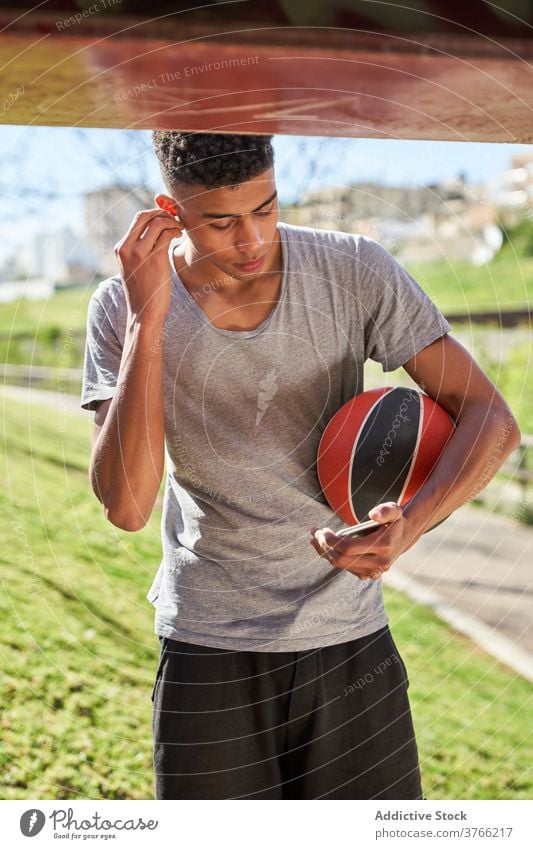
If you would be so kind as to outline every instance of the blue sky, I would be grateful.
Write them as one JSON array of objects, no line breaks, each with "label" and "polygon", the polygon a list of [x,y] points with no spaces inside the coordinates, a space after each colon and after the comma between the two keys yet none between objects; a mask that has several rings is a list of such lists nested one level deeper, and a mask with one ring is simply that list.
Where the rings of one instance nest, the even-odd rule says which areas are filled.
[{"label": "blue sky", "polygon": [[[448,142],[358,139],[331,139],[320,137],[274,136],[276,170],[280,199],[286,202],[293,201],[305,191],[327,185],[345,185],[363,181],[381,182],[391,185],[422,185],[465,173],[468,181],[476,184],[484,182],[509,167],[513,153],[520,151],[533,151],[533,146],[519,145]],[[98,158],[109,149],[121,150],[121,131],[98,129],[86,131],[86,140],[82,145],[77,131],[71,128],[11,126],[0,126],[0,220],[3,236],[0,252],[1,257],[30,230],[51,228],[68,224],[81,233],[83,218],[82,195],[84,191],[109,183],[114,173],[98,165]],[[129,148],[124,147],[124,154],[117,157],[117,169],[125,181],[138,175],[138,163],[129,161]],[[28,186],[45,188],[51,186],[62,195],[55,201],[28,200]],[[149,183],[156,192],[162,185],[155,155],[143,158]],[[315,159],[317,168],[315,180],[309,180],[309,163]]]}]

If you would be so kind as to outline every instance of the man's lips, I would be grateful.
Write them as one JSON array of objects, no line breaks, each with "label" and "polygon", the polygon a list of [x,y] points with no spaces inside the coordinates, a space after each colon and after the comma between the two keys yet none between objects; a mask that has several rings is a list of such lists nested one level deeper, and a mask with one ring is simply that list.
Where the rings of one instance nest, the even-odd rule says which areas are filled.
[{"label": "man's lips", "polygon": [[245,271],[258,269],[263,263],[267,255],[263,255],[263,256],[253,261],[245,263],[236,263],[235,266],[240,269]]}]

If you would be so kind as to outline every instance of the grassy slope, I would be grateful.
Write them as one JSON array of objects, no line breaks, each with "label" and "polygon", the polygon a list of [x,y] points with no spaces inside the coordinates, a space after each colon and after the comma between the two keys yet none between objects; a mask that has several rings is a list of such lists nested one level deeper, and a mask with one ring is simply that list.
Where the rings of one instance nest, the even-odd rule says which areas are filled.
[{"label": "grassy slope", "polygon": [[533,298],[533,257],[515,256],[511,248],[506,246],[491,263],[478,267],[462,262],[452,262],[444,260],[428,264],[410,264],[406,262],[405,266],[441,310],[446,313],[463,313],[471,311],[494,311],[524,308]]},{"label": "grassy slope", "polygon": [[97,287],[93,285],[88,288],[67,289],[58,293],[53,297],[45,301],[33,301],[22,299],[9,303],[0,303],[0,331],[4,334],[15,333],[23,333],[34,334],[37,329],[56,326],[62,330],[74,332],[84,331],[88,300]]},{"label": "grassy slope", "polygon": [[[466,312],[470,310],[491,310],[521,308],[533,299],[533,256],[516,255],[511,245],[507,243],[493,261],[487,265],[477,267],[466,263],[444,260],[428,264],[411,264],[407,261],[400,260],[440,308],[446,312]],[[87,305],[90,296],[96,287],[72,289],[61,292],[47,301],[36,302],[21,300],[7,304],[0,304],[0,334],[10,334],[43,332],[54,327],[64,332],[84,331]]]},{"label": "grassy slope", "polygon": [[[517,230],[512,243],[507,242],[494,260],[488,265],[477,267],[464,263],[443,261],[429,264],[404,264],[441,310],[447,315],[484,309],[493,311],[523,308],[533,300],[533,256],[516,253],[533,250],[533,240],[528,232]],[[65,368],[83,366],[84,334],[88,299],[95,287],[85,290],[67,290],[45,302],[30,302],[22,300],[11,304],[0,304],[0,363],[47,365]],[[487,334],[486,328],[474,327],[468,345],[479,363],[507,400],[524,433],[533,433],[533,397],[528,388],[533,353],[531,343],[524,336],[523,330],[502,360],[499,354],[500,345],[495,336]],[[468,331],[468,326],[452,323],[452,332],[460,336]],[[43,384],[47,388],[65,390],[65,376],[60,374],[61,385]],[[69,387],[69,391],[76,391],[76,387]]]},{"label": "grassy slope", "polygon": [[[2,511],[0,644],[3,700],[0,759],[0,798],[153,798],[150,693],[157,663],[157,640],[153,634],[153,609],[144,597],[160,560],[159,513],[154,513],[148,527],[136,534],[123,533],[105,521],[100,506],[88,488],[89,421],[10,401],[6,408],[2,397]],[[533,759],[528,735],[532,687],[399,593],[387,592],[387,605],[395,638],[407,664],[411,681],[410,691],[423,769],[425,792],[429,798],[530,798],[533,782],[527,772]]]},{"label": "grassy slope", "polygon": [[7,459],[2,496],[2,571],[3,581],[1,627],[2,665],[7,694],[2,719],[4,741],[2,779],[7,785],[0,794],[4,798],[38,797],[150,798],[151,790],[149,695],[157,657],[157,640],[153,634],[152,606],[143,598],[159,562],[159,531],[155,515],[150,526],[135,536],[122,532],[106,522],[88,484],[89,418],[63,416],[61,421],[47,410],[10,403],[3,426]]},{"label": "grassy slope", "polygon": [[[511,245],[508,241],[492,263],[478,268],[464,263],[443,261],[431,264],[405,265],[441,310],[447,315],[485,309],[494,311],[524,307],[533,300],[533,256],[515,254],[515,250],[533,250],[533,239],[526,233],[517,233]],[[30,302],[22,300],[12,304],[0,304],[0,363],[47,365],[65,368],[83,366],[84,334],[88,301],[93,288],[85,290],[68,290],[45,302]],[[452,320],[452,333],[472,337],[467,344],[479,363],[507,400],[524,433],[533,433],[533,396],[529,389],[532,355],[531,340],[527,340],[523,330],[514,337],[511,349],[501,358],[498,332],[489,335],[486,328],[475,327],[470,334],[467,325],[454,325]],[[65,384],[65,375],[61,373],[59,387],[52,382],[42,386],[63,391],[77,391],[76,387]],[[400,370],[400,377],[406,373]]]},{"label": "grassy slope", "polygon": [[24,299],[5,304],[0,304],[0,363],[46,365],[59,368],[80,367],[83,363],[84,339],[88,301],[96,286],[86,289],[68,289],[45,301],[31,301]]}]

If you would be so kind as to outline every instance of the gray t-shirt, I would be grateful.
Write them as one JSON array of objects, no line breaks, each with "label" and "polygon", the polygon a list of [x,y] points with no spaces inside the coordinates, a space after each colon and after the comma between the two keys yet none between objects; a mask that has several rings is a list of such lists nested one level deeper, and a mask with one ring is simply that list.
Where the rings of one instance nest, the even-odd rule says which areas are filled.
[{"label": "gray t-shirt", "polygon": [[[326,502],[319,485],[316,468],[317,447],[326,424],[344,403],[364,390],[363,365],[368,357],[381,363],[385,372],[394,370],[452,328],[418,284],[380,243],[362,236],[279,223],[283,265],[281,297],[268,318],[250,332],[214,328],[201,308],[202,292],[190,294],[175,271],[172,259],[178,238],[169,245],[169,261],[173,270],[172,294],[162,336],[166,474],[162,524],[162,560],[147,597],[156,609],[155,633],[177,640],[233,650],[298,651],[344,642],[372,633],[387,624],[381,581],[363,581],[320,558],[308,541],[311,526],[339,529],[344,526]],[[119,274],[101,282],[90,300],[81,407],[94,410],[94,402],[114,396],[128,312]]]}]

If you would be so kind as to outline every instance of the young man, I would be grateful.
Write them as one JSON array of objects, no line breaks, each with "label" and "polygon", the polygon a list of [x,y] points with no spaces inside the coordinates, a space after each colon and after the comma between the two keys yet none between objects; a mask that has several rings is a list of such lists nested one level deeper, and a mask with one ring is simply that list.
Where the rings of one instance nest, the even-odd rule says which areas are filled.
[{"label": "young man", "polygon": [[[407,692],[407,672],[389,631],[380,575],[429,528],[469,499],[490,459],[491,477],[520,439],[518,428],[503,399],[463,347],[449,335],[450,325],[420,287],[379,243],[359,235],[294,226],[279,222],[271,138],[155,131],[153,136],[167,192],[156,195],[157,208],[139,213],[116,249],[121,273],[102,282],[90,300],[82,407],[96,410],[90,480],[107,518],[118,527],[135,532],[148,522],[167,463],[162,523],[163,560],[147,597],[156,607],[155,630],[162,643],[152,697],[156,798],[423,799],[416,745]],[[403,509],[390,502],[370,512],[383,526],[364,538],[341,538],[335,532],[343,526],[322,496],[316,472],[317,445],[328,421],[345,402],[363,390],[363,365],[371,357],[388,372],[400,366],[453,416],[458,426],[427,486]]]}]

